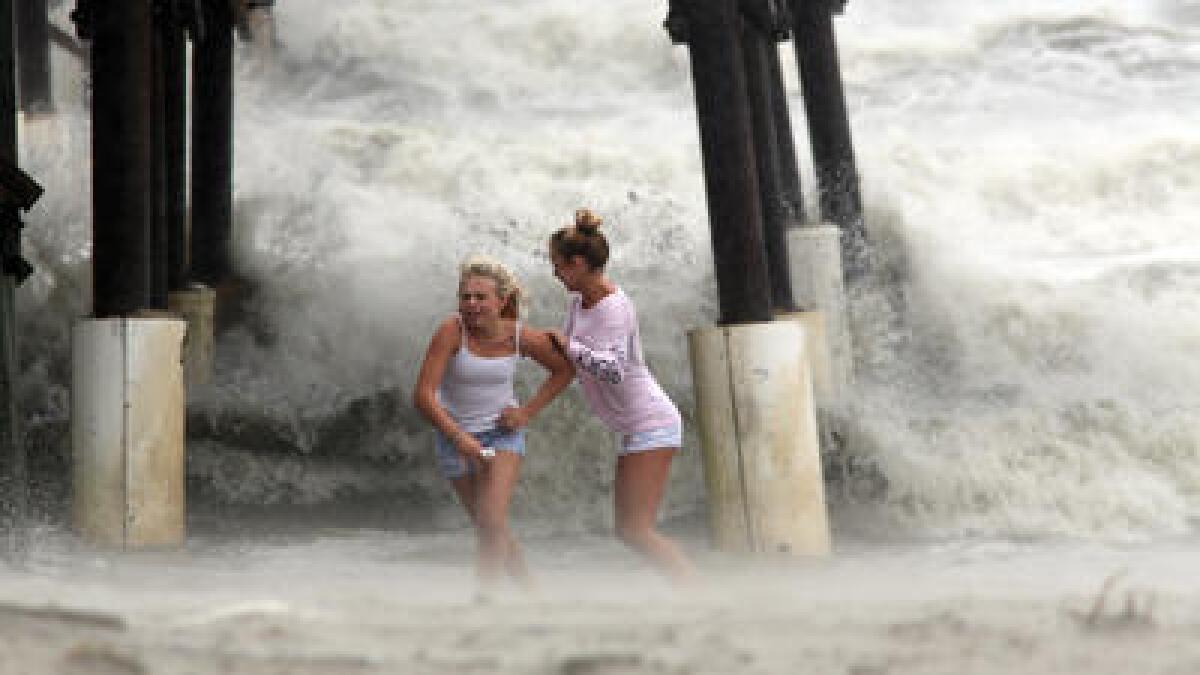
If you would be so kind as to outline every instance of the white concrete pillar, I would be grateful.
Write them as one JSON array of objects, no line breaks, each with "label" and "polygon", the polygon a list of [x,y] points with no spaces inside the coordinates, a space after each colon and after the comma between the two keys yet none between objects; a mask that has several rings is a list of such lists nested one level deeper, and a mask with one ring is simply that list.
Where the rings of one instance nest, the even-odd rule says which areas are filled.
[{"label": "white concrete pillar", "polygon": [[711,524],[716,547],[730,551],[777,552],[820,555],[828,553],[830,545],[816,419],[804,325],[796,320],[706,328],[691,331],[689,338]]},{"label": "white concrete pillar", "polygon": [[182,543],[184,536],[184,392],[180,354],[186,325],[182,320],[163,318],[109,318],[78,320],[73,330],[72,435],[73,467],[73,522],[78,532],[89,542],[126,549],[172,547]]},{"label": "white concrete pillar", "polygon": [[260,56],[272,55],[278,51],[279,43],[276,26],[272,10],[268,7],[255,7],[247,11],[245,22],[251,40]]},{"label": "white concrete pillar", "polygon": [[853,360],[848,311],[841,261],[840,230],[835,226],[822,225],[818,227],[791,229],[787,232],[790,273],[795,301],[804,309],[824,314],[824,329],[829,361],[827,391],[832,400],[821,400],[822,405],[840,402],[853,381]]},{"label": "white concrete pillar", "polygon": [[790,320],[798,322],[804,327],[805,345],[812,381],[815,404],[819,409],[841,400],[842,394],[842,383],[834,376],[826,327],[826,317],[823,311],[806,311],[804,312],[782,312],[777,314],[776,320]]},{"label": "white concrete pillar", "polygon": [[169,292],[168,305],[171,312],[180,316],[187,323],[187,328],[182,347],[182,359],[185,384],[206,384],[212,379],[215,337],[214,338],[215,290],[201,284],[195,284],[187,289]]}]

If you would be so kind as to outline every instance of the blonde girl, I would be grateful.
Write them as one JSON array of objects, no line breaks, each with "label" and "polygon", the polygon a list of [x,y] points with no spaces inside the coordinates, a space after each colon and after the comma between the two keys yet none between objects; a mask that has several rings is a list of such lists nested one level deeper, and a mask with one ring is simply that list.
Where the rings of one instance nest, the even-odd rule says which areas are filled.
[{"label": "blonde girl", "polygon": [[[490,583],[504,571],[522,583],[530,578],[519,546],[508,525],[508,509],[525,449],[525,425],[569,384],[574,374],[566,360],[555,352],[545,333],[521,324],[519,316],[521,288],[507,267],[492,258],[476,255],[467,259],[460,268],[457,314],[444,319],[434,333],[421,366],[414,392],[414,404],[435,427],[437,460],[441,473],[449,480],[475,528],[478,542],[477,570],[482,583]],[[548,375],[531,399],[519,405],[513,387],[515,366],[521,357],[531,358],[547,370]]]}]

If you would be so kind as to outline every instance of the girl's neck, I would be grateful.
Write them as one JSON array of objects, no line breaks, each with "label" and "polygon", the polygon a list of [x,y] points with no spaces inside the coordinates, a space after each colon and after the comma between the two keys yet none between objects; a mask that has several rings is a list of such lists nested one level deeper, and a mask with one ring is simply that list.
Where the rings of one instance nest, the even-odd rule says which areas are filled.
[{"label": "girl's neck", "polygon": [[580,288],[580,292],[582,303],[585,308],[589,308],[593,306],[605,297],[616,290],[615,285],[611,283],[603,273],[597,273],[594,277],[590,277],[584,280]]},{"label": "girl's neck", "polygon": [[478,325],[473,327],[467,326],[467,331],[470,336],[483,341],[494,340],[501,336],[502,321],[498,319],[496,321]]}]

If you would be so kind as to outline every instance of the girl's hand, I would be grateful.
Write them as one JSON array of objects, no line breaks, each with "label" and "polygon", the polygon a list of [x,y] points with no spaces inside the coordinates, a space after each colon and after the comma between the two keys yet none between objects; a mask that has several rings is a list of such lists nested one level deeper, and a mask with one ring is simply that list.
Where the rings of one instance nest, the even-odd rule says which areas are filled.
[{"label": "girl's hand", "polygon": [[507,407],[502,410],[498,421],[499,425],[510,430],[516,431],[527,426],[530,420],[530,414],[522,407],[518,406],[516,407]]},{"label": "girl's hand", "polygon": [[459,431],[452,439],[458,452],[464,459],[472,467],[477,471],[481,469],[488,458],[483,456],[482,452],[483,448],[482,444],[471,434],[464,431]]}]

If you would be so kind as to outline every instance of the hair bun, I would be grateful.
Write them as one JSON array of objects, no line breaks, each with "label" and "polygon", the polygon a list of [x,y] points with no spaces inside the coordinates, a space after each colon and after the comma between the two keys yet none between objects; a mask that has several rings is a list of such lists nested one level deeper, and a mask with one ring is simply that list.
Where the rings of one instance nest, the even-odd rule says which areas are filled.
[{"label": "hair bun", "polygon": [[596,215],[593,211],[587,208],[580,208],[575,211],[575,225],[576,229],[585,234],[594,234],[598,232],[603,220],[600,216]]}]

